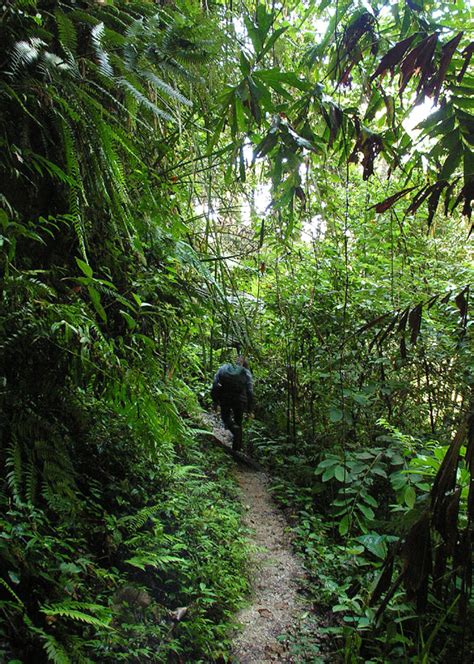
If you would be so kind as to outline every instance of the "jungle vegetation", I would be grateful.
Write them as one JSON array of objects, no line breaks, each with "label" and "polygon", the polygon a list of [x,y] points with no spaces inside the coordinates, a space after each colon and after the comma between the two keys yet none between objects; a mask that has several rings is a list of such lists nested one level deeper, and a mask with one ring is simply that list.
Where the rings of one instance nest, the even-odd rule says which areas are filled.
[{"label": "jungle vegetation", "polygon": [[296,661],[400,662],[472,661],[472,547],[474,508],[474,343],[469,309],[472,286],[471,212],[474,193],[474,91],[472,13],[468,0],[320,0],[225,0],[5,0],[0,10],[0,259],[0,659],[10,664],[52,662],[227,662],[232,616],[248,591],[245,538],[230,465],[203,431],[200,413],[209,406],[208,386],[216,367],[238,349],[248,356],[256,381],[257,419],[246,427],[255,455],[272,473],[274,495],[291,512],[295,542],[308,570],[307,597],[313,608],[292,646]]}]

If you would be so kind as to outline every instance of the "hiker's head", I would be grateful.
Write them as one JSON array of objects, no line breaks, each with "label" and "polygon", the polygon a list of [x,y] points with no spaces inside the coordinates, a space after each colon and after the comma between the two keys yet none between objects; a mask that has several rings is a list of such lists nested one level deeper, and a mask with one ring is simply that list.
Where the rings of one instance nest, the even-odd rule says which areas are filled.
[{"label": "hiker's head", "polygon": [[249,365],[244,355],[239,355],[237,359],[237,364],[247,369],[249,368]]}]

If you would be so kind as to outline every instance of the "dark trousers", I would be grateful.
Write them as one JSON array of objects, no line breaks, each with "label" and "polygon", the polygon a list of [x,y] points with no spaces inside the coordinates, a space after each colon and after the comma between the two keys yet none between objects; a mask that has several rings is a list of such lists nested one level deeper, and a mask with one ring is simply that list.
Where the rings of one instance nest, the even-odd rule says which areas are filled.
[{"label": "dark trousers", "polygon": [[243,416],[245,409],[245,405],[239,401],[221,401],[221,417],[225,427],[233,433],[233,449],[240,450],[242,446],[242,428]]}]

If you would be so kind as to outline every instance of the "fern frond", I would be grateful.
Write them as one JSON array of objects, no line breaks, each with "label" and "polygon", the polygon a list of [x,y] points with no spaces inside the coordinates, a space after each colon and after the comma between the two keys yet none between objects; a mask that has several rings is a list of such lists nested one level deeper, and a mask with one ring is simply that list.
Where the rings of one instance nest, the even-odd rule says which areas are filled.
[{"label": "fern frond", "polygon": [[118,79],[118,83],[124,90],[128,91],[139,105],[143,106],[153,113],[153,115],[157,116],[169,121],[173,121],[172,116],[159,108],[147,98],[145,94],[139,90],[126,79],[122,77]]},{"label": "fern frond", "polygon": [[70,210],[69,215],[64,215],[64,219],[68,216],[74,227],[81,252],[87,262],[86,237],[85,230],[83,222],[81,206],[81,193],[84,197],[84,190],[82,182],[78,157],[76,151],[73,133],[67,122],[63,121],[62,124],[65,159],[69,181],[69,206]]},{"label": "fern frond", "polygon": [[148,70],[146,70],[140,73],[143,77],[159,90],[175,101],[192,108],[193,103],[176,89],[166,83],[152,72]]},{"label": "fern frond", "polygon": [[11,444],[7,449],[7,452],[5,464],[7,471],[6,478],[14,500],[17,505],[22,505],[23,503],[21,493],[23,478],[23,462],[21,445],[16,436]]},{"label": "fern frond", "polygon": [[134,533],[138,530],[150,519],[156,516],[156,514],[163,508],[159,505],[155,505],[153,506],[145,507],[138,511],[136,514],[127,516],[122,519],[122,523],[127,529],[129,533]]},{"label": "fern frond", "polygon": [[35,153],[30,153],[30,162],[33,168],[42,176],[45,170],[50,176],[65,184],[71,186],[75,186],[75,180],[68,175],[61,167],[47,159],[43,155]]},{"label": "fern frond", "polygon": [[43,647],[47,655],[50,662],[53,662],[53,664],[72,664],[71,660],[65,650],[53,636],[41,630],[40,637],[43,641]]},{"label": "fern frond", "polygon": [[[110,611],[105,606],[88,603],[70,601],[51,605],[43,605],[40,610],[43,613],[48,616],[58,616],[96,626],[97,627],[110,628],[110,621],[112,617]],[[96,617],[96,615],[91,615],[92,612],[101,615],[101,618]]]},{"label": "fern frond", "polygon": [[62,46],[67,48],[75,55],[77,48],[77,35],[75,27],[73,23],[69,17],[61,11],[57,10],[55,16],[58,33],[59,38]]},{"label": "fern frond", "polygon": [[38,471],[37,466],[35,460],[31,460],[25,472],[25,497],[28,504],[32,505],[36,504],[38,481]]},{"label": "fern frond", "polygon": [[17,603],[19,609],[23,610],[24,608],[24,604],[23,602],[20,598],[10,586],[4,579],[0,577],[0,585],[4,587],[7,592],[14,598]]},{"label": "fern frond", "polygon": [[14,46],[11,53],[10,67],[9,74],[13,76],[18,75],[21,69],[38,60],[41,47],[47,45],[41,40],[33,38],[28,41],[19,41]]},{"label": "fern frond", "polygon": [[113,79],[114,73],[109,61],[109,57],[102,47],[102,40],[104,35],[105,29],[104,23],[101,22],[93,27],[91,31],[92,42],[101,73]]},{"label": "fern frond", "polygon": [[162,71],[171,73],[174,76],[178,76],[183,79],[191,83],[202,82],[202,80],[197,77],[175,59],[170,57],[165,60],[160,60],[157,64]]}]

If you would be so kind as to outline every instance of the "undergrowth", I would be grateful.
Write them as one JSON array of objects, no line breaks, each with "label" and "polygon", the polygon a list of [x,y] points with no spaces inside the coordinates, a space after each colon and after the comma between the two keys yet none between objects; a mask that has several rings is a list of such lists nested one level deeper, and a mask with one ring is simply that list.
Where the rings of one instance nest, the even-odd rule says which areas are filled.
[{"label": "undergrowth", "polygon": [[0,598],[0,660],[20,662],[159,662],[214,661],[227,652],[230,618],[248,587],[242,571],[247,554],[240,526],[240,507],[226,457],[189,428],[165,466],[138,453],[125,418],[98,400],[83,395],[75,407],[76,444],[74,500],[66,493],[51,492],[37,507],[25,494],[11,500],[4,491],[0,495],[2,512],[0,546],[1,583]]},{"label": "undergrowth", "polygon": [[[380,602],[371,601],[390,553],[402,541],[407,530],[426,506],[430,487],[428,481],[439,468],[446,450],[404,435],[383,421],[388,433],[379,436],[379,446],[384,442],[383,453],[380,447],[366,448],[363,452],[349,451],[344,458],[340,455],[337,468],[343,468],[350,485],[345,494],[338,479],[334,454],[316,454],[312,447],[302,444],[297,454],[283,436],[271,435],[260,422],[254,421],[251,426],[256,456],[271,469],[273,477],[271,488],[274,496],[288,512],[293,534],[293,544],[303,558],[307,575],[305,589],[312,606],[289,636],[293,655],[298,662],[336,662],[381,664],[385,662],[444,662],[449,653],[456,653],[457,661],[469,662],[472,639],[468,626],[458,619],[455,600],[446,611],[434,593],[430,593],[427,608],[421,612],[400,585],[379,612]],[[466,501],[468,487],[467,472],[462,470],[459,480]],[[351,533],[343,520],[351,513]],[[357,474],[364,469],[363,478]],[[467,613],[472,616],[472,606]]]}]

